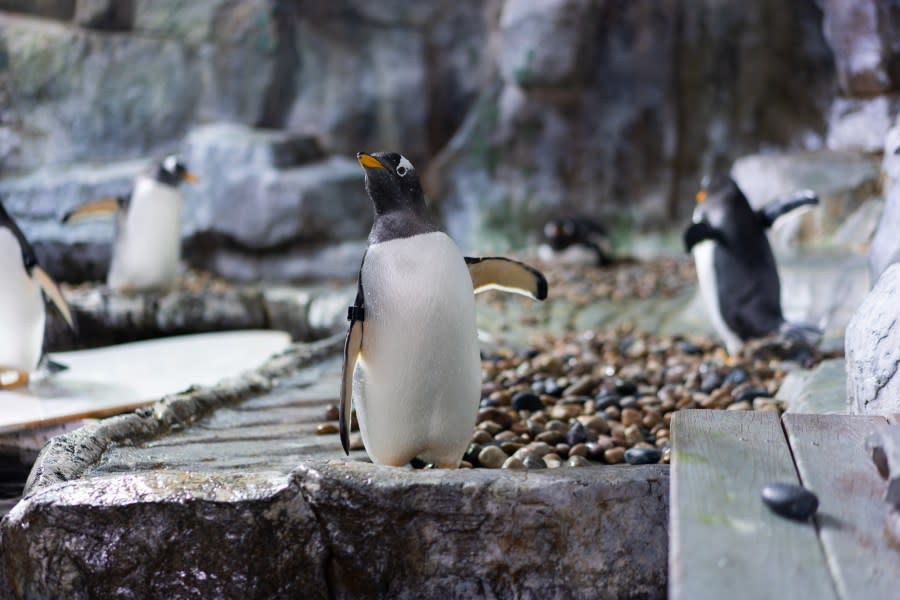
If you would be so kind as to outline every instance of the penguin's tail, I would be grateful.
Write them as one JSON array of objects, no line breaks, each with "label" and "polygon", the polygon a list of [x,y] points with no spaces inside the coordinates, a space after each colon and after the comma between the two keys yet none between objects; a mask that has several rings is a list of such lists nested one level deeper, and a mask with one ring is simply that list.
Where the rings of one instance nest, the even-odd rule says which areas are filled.
[{"label": "penguin's tail", "polygon": [[69,366],[53,360],[46,354],[44,354],[41,359],[38,366],[38,370],[50,375],[54,375],[69,369]]},{"label": "penguin's tail", "polygon": [[794,323],[784,322],[781,326],[779,332],[780,336],[786,340],[800,343],[811,346],[816,346],[822,340],[823,332],[820,328],[808,323]]}]

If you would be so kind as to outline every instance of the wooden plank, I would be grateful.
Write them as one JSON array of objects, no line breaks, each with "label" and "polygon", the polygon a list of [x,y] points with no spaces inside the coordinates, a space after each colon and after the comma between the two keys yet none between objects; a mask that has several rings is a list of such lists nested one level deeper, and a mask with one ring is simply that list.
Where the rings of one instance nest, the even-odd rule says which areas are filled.
[{"label": "wooden plank", "polygon": [[868,434],[887,425],[885,418],[870,416],[815,415],[785,414],[784,425],[803,484],[818,495],[821,503],[816,518],[822,542],[839,596],[844,599],[883,598],[897,597],[900,578],[900,552],[885,536],[885,521],[888,506],[883,500],[886,484],[880,477],[863,443]]},{"label": "wooden plank", "polygon": [[798,479],[778,416],[774,413],[701,410],[684,410],[675,414],[672,425],[673,450],[671,476],[669,597],[675,600],[720,599],[835,598],[834,587],[813,524],[796,522],[773,514],[760,500],[761,489],[766,483],[777,481],[797,483]]}]

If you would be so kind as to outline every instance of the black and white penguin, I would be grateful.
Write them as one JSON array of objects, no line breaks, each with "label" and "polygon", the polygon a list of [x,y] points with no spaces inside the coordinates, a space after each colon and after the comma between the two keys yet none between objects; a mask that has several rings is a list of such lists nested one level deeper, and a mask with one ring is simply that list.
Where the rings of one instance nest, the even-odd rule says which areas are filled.
[{"label": "black and white penguin", "polygon": [[366,189],[375,207],[375,218],[360,271],[356,299],[348,314],[350,325],[345,347],[340,407],[340,436],[345,451],[349,451],[351,389],[365,448],[375,463],[396,466],[407,465],[414,457],[444,468],[457,468],[469,441],[478,411],[481,382],[481,369],[475,317],[474,294],[489,289],[500,289],[542,300],[547,296],[547,281],[537,270],[506,258],[464,258],[452,239],[430,222],[418,176],[410,161],[397,153],[360,153],[356,156],[365,173]]},{"label": "black and white penguin", "polygon": [[542,230],[542,238],[538,250],[538,255],[544,262],[557,262],[567,264],[577,264],[603,266],[612,264],[612,246],[607,230],[598,222],[588,217],[579,216],[552,219],[546,222]]},{"label": "black and white penguin", "polygon": [[170,155],[137,177],[130,196],[97,200],[72,211],[63,217],[63,223],[98,215],[117,214],[117,228],[108,278],[108,286],[117,291],[136,291],[172,288],[177,283],[180,268],[182,195],[179,186],[182,182],[195,183],[199,181],[174,155]]},{"label": "black and white penguin", "polygon": [[0,389],[26,385],[32,372],[36,370],[41,360],[46,314],[42,291],[58,309],[70,327],[75,328],[72,314],[56,283],[39,265],[33,249],[18,226],[0,202]]},{"label": "black and white penguin", "polygon": [[817,204],[819,198],[812,192],[807,190],[776,199],[758,211],[753,210],[745,196],[730,176],[721,174],[704,179],[697,194],[693,222],[684,233],[685,248],[694,255],[701,294],[714,327],[725,343],[729,354],[735,354],[746,340],[788,331],[791,327],[786,324],[781,308],[780,283],[775,260],[766,233],[778,217],[799,207]]}]

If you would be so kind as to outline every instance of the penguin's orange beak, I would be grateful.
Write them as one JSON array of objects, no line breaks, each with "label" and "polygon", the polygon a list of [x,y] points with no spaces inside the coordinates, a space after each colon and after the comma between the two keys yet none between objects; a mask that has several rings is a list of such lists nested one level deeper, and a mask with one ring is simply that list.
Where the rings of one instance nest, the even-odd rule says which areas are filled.
[{"label": "penguin's orange beak", "polygon": [[695,198],[696,203],[701,203],[705,201],[707,196],[707,194],[705,190],[701,189],[696,193]]},{"label": "penguin's orange beak", "polygon": [[379,169],[383,169],[384,167],[376,158],[368,154],[362,152],[358,152],[356,156],[359,163],[363,168]]},{"label": "penguin's orange beak", "polygon": [[186,170],[181,176],[182,180],[191,184],[195,184],[199,182],[199,178],[190,172]]}]

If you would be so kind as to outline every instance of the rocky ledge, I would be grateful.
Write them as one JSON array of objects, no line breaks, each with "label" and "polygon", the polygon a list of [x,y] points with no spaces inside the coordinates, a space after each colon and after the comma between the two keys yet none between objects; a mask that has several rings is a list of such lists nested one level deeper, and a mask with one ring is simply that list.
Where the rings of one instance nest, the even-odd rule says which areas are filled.
[{"label": "rocky ledge", "polygon": [[6,597],[274,598],[279,597],[562,597],[585,598],[662,597],[665,591],[667,551],[668,466],[646,465],[627,468],[606,465],[541,471],[396,469],[371,465],[359,450],[344,458],[336,436],[315,436],[316,424],[338,389],[340,336],[307,346],[296,346],[255,372],[208,389],[191,390],[162,400],[152,408],[102,421],[52,440],[38,459],[25,497],[2,522],[2,574]]}]

